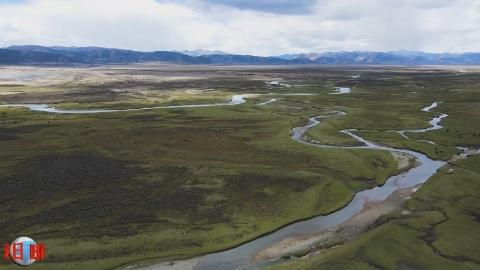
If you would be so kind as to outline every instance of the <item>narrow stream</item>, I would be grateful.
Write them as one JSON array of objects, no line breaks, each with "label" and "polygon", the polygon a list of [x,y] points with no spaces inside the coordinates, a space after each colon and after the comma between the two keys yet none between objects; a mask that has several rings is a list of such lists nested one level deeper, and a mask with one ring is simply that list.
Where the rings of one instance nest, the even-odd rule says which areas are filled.
[{"label": "narrow stream", "polygon": [[269,99],[268,101],[262,103],[256,104],[261,106],[266,105],[273,102],[277,101],[279,98],[271,98],[273,99]]},{"label": "narrow stream", "polygon": [[[438,124],[444,118],[448,116],[447,114],[441,114],[440,116],[436,117],[435,117],[428,123],[432,125],[433,126],[425,129],[413,130],[405,130],[395,131],[403,137],[407,139],[412,140],[411,138],[405,135],[406,132],[419,133],[427,132],[427,131],[440,129],[443,127]],[[422,111],[428,112],[431,111],[429,110],[438,106],[438,104],[439,104],[444,102],[435,102],[429,106],[422,109]],[[431,144],[436,144],[435,142],[428,140],[417,140],[419,141],[423,141],[427,142]]]},{"label": "narrow stream", "polygon": [[[68,110],[58,109],[54,107],[51,107],[47,104],[8,104],[0,105],[0,107],[27,107],[33,111],[37,111],[54,113],[69,114],[78,114],[101,113],[118,112],[137,111],[146,110],[161,109],[184,108],[208,107],[219,106],[223,106],[244,104],[246,102],[245,98],[251,96],[270,95],[299,96],[314,95],[316,94],[301,93],[283,94],[271,93],[269,94],[257,94],[237,95],[233,95],[231,101],[228,103],[199,104],[187,105],[158,106],[141,108],[131,109],[79,109]],[[256,105],[265,105],[280,99],[282,98],[273,98],[265,102]]]},{"label": "narrow stream", "polygon": [[100,113],[116,112],[133,111],[150,110],[154,109],[179,108],[184,108],[207,107],[218,106],[235,105],[242,104],[246,102],[243,95],[234,95],[229,103],[204,104],[188,105],[159,106],[142,108],[132,109],[110,109],[72,110],[64,110],[50,107],[46,104],[14,104],[0,105],[0,107],[28,107],[30,110],[54,113],[71,114],[77,114]]}]

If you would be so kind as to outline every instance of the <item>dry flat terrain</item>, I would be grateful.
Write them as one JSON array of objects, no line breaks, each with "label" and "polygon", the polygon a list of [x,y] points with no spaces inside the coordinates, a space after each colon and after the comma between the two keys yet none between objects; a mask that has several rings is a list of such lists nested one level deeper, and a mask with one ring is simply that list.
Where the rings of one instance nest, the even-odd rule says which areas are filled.
[{"label": "dry flat terrain", "polygon": [[[355,192],[383,184],[388,177],[411,167],[411,162],[386,150],[316,148],[293,141],[290,137],[291,128],[305,125],[311,116],[328,114],[332,110],[346,111],[347,115],[331,117],[311,129],[307,135],[322,143],[337,145],[351,144],[352,139],[338,130],[355,128],[361,136],[383,144],[422,152],[432,158],[447,160],[460,152],[455,146],[480,147],[479,127],[480,115],[480,76],[475,69],[460,68],[341,67],[239,67],[134,65],[84,68],[0,66],[0,104],[45,104],[62,109],[122,109],[169,105],[227,103],[234,94],[248,94],[245,104],[228,106],[163,109],[85,114],[60,114],[32,111],[25,107],[0,107],[0,242],[10,242],[20,236],[26,235],[47,245],[46,259],[33,265],[30,269],[109,269],[141,262],[157,262],[193,257],[234,247],[293,222],[340,209],[351,200]],[[405,249],[417,242],[426,245],[425,252],[432,246],[449,261],[451,269],[457,265],[448,255],[476,268],[479,259],[469,248],[452,250],[452,241],[463,238],[462,230],[475,230],[480,210],[474,158],[456,160],[462,185],[457,186],[443,174],[436,175],[425,185],[438,186],[427,199],[423,186],[407,206],[420,217],[426,211],[444,218],[389,220],[359,239],[360,245],[378,246],[378,240],[388,249],[397,241],[405,241]],[[440,112],[450,114],[441,123],[444,129],[408,136],[437,143],[409,140],[388,130],[428,128],[428,121]],[[396,263],[429,269],[407,256],[382,266],[390,270]],[[366,253],[354,241],[341,256],[359,256]],[[324,257],[318,256],[304,261],[315,260],[308,267],[321,267]],[[351,87],[349,94],[332,95],[337,87]],[[436,101],[445,102],[428,112],[419,110]],[[1,269],[16,269],[15,265],[0,260]],[[384,265],[373,258],[358,263]],[[264,82],[279,81],[285,85],[271,86]],[[435,181],[447,181],[452,186],[436,185]],[[273,98],[279,99],[265,105],[257,105]],[[412,223],[407,232],[402,222]],[[378,238],[393,235],[387,242]],[[416,225],[427,228],[418,233]],[[449,221],[432,228],[444,219]],[[439,241],[427,237],[434,234]],[[338,257],[339,263],[347,257]]]}]

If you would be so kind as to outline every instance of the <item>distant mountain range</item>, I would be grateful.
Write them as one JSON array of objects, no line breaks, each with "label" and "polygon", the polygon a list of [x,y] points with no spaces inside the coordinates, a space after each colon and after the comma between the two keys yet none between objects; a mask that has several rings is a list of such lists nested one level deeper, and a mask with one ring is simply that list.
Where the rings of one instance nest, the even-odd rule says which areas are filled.
[{"label": "distant mountain range", "polygon": [[236,55],[218,51],[197,50],[193,51],[164,51],[146,52],[96,47],[63,47],[57,46],[49,47],[33,45],[26,45],[22,46],[11,46],[5,49],[0,49],[0,64],[81,64],[85,65],[108,64],[158,63],[200,65],[306,65],[343,64],[355,64],[359,65],[370,64],[393,65],[480,65],[480,53],[464,53],[460,54],[444,53],[428,53],[402,50],[386,52],[370,52],[366,51],[314,53],[300,54],[288,54],[266,57],[246,55]]},{"label": "distant mountain range", "polygon": [[464,53],[460,54],[454,53],[428,53],[413,51],[397,50],[399,51],[381,52],[358,51],[350,52],[304,53],[298,54],[288,54],[277,56],[275,57],[288,60],[302,59],[305,60],[309,60],[317,64],[382,64],[405,65],[480,65],[480,53]]}]

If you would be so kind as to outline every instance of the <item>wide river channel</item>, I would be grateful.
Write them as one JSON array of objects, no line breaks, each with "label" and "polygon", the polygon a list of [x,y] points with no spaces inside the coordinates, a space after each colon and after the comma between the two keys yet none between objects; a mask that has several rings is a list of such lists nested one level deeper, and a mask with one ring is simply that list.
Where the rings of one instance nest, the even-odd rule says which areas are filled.
[{"label": "wide river channel", "polygon": [[[302,139],[303,134],[312,127],[320,123],[317,119],[328,117],[341,117],[344,112],[333,112],[328,116],[310,117],[310,122],[307,126],[293,128],[291,138],[297,142],[315,147],[354,149],[358,148],[391,151],[395,151],[412,155],[422,164],[401,175],[390,177],[383,186],[358,192],[350,203],[342,209],[329,215],[319,216],[305,221],[301,221],[285,227],[274,232],[232,249],[196,258],[189,265],[188,269],[203,270],[255,269],[278,263],[284,260],[262,262],[254,262],[253,260],[259,252],[289,237],[317,233],[329,228],[336,226],[349,219],[361,211],[366,203],[383,201],[397,189],[409,187],[426,182],[440,167],[446,164],[446,162],[432,160],[423,154],[408,150],[385,147],[366,140],[346,130],[341,131],[366,144],[364,146],[350,147],[321,145],[308,142]],[[233,105],[241,104],[246,102],[243,95],[235,95],[229,103],[153,107],[147,108],[119,110],[62,110],[49,107],[45,104],[26,104],[4,105],[0,106],[26,106],[32,110],[53,113],[100,113],[157,109],[168,108],[185,108]],[[403,135],[407,132],[424,132],[429,130],[441,128],[439,124],[440,120],[448,115],[443,114],[434,118],[430,122],[434,127],[420,130],[403,130],[395,131]],[[438,103],[422,109],[427,112],[432,108],[436,107]],[[164,262],[163,266],[158,265],[158,269],[168,269]],[[157,269],[154,265],[145,269]],[[173,262],[177,267],[183,263]],[[273,102],[277,99],[273,99],[269,102]]]}]

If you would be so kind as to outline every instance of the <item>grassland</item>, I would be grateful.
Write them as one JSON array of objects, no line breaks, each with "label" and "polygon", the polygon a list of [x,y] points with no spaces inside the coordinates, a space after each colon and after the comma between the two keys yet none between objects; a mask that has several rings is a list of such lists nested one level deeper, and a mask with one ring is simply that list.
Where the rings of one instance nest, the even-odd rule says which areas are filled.
[{"label": "grassland", "polygon": [[[304,93],[315,94],[310,96],[259,96],[250,98],[246,104],[233,106],[155,110],[101,114],[64,115],[34,112],[24,108],[0,108],[0,241],[9,242],[21,235],[26,235],[47,245],[47,260],[34,264],[31,269],[108,269],[138,261],[152,260],[161,261],[190,257],[230,248],[295,221],[338,210],[350,201],[356,191],[382,184],[390,175],[399,173],[396,162],[388,152],[362,149],[325,149],[300,144],[288,138],[292,127],[305,125],[309,117],[326,114],[332,109],[345,111],[348,115],[331,117],[308,134],[334,144],[349,144],[353,141],[337,130],[351,128],[380,131],[427,127],[433,114],[419,110],[435,101],[448,101],[437,108],[443,112],[452,101],[458,105],[445,112],[452,115],[443,121],[459,119],[471,114],[471,109],[480,97],[474,92],[464,99],[464,94],[448,90],[451,78],[447,71],[434,71],[383,69],[274,69],[231,70],[224,74],[217,70],[183,71],[182,76],[191,72],[198,79],[172,78],[163,82],[141,76],[159,76],[159,71],[127,69],[114,72],[119,79],[105,79],[97,73],[108,72],[98,69],[94,80],[86,75],[79,80],[73,69],[65,82],[56,77],[52,86],[21,85],[0,87],[0,103],[45,103],[62,108],[112,108],[221,102],[233,94]],[[437,153],[424,144],[395,137],[374,137],[398,133],[361,133],[373,140],[380,139],[389,144],[425,152],[433,157],[446,158],[462,141],[446,145]],[[282,78],[288,83],[306,85],[288,88],[266,86],[264,81]],[[334,91],[333,86],[356,87],[348,95],[327,95]],[[474,173],[460,166],[466,187]],[[285,98],[264,106],[254,105],[270,97]],[[479,78],[469,74],[461,83],[470,84]],[[448,240],[436,244],[448,255],[453,251],[444,248]],[[15,269],[14,265],[1,261],[1,269]],[[362,80],[350,80],[349,76],[361,72]],[[432,85],[434,89],[411,86],[410,81],[418,85]],[[378,80],[379,74],[392,77],[390,81]],[[447,238],[452,229],[440,227]],[[436,74],[436,81],[429,78],[430,73]],[[472,133],[471,127],[459,131]],[[461,256],[472,256],[465,250]],[[404,235],[392,235],[394,240]],[[467,186],[474,191],[478,186]]]},{"label": "grassland", "polygon": [[271,268],[276,269],[418,269],[479,269],[478,244],[478,214],[480,208],[478,194],[479,182],[472,179],[478,179],[480,173],[467,169],[457,169],[453,175],[444,174],[445,167],[441,171],[434,175],[414,196],[408,203],[407,209],[411,213],[405,216],[394,214],[381,219],[382,225],[372,229],[355,241],[340,247],[325,251],[320,255],[304,260],[279,265]]},{"label": "grassland", "polygon": [[358,146],[363,144],[350,136],[346,134],[339,132],[340,130],[336,124],[338,120],[334,118],[325,118],[327,119],[322,119],[320,123],[309,130],[306,135],[313,140],[321,142],[322,144],[333,145],[354,146]]},{"label": "grassland", "polygon": [[[264,269],[473,269],[480,269],[480,258],[478,254],[480,239],[478,227],[480,208],[478,191],[480,187],[478,166],[480,159],[480,155],[471,155],[470,157],[449,162],[430,178],[408,202],[406,208],[409,214],[395,213],[389,214],[379,219],[376,226],[354,241],[335,248],[324,251],[319,255],[306,259],[272,266]],[[466,146],[479,147],[480,143],[474,135],[479,133],[479,126],[472,124],[480,115],[478,98],[479,88],[471,87],[476,75],[469,74],[463,82],[457,77],[424,84],[426,91],[438,90],[436,100],[445,102],[432,110],[450,115],[441,122],[444,129],[422,133],[406,133],[409,137],[420,140],[431,140],[439,145],[432,145],[426,142],[408,140],[393,132],[375,132],[361,131],[356,133],[368,139],[395,147],[403,147],[423,152],[432,158],[445,159],[455,152],[453,146]],[[449,168],[455,169],[453,174],[444,173]],[[469,89],[460,95],[456,89],[465,89]]]}]

